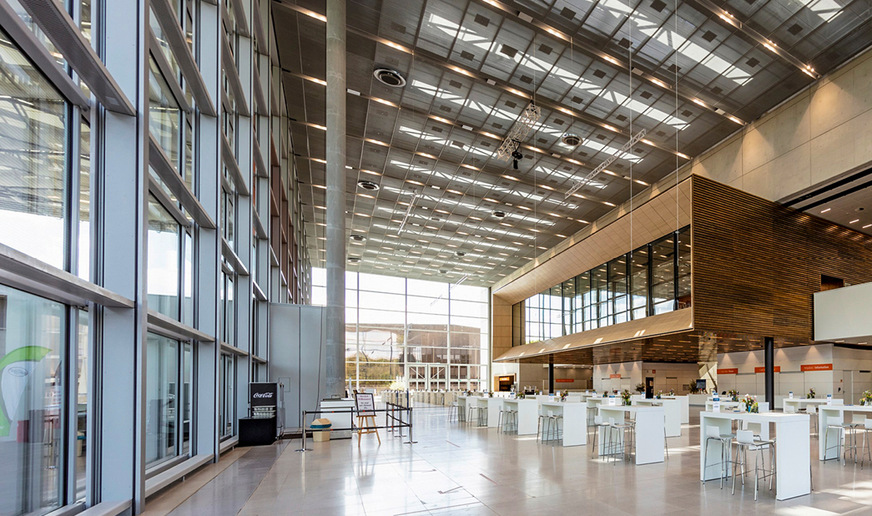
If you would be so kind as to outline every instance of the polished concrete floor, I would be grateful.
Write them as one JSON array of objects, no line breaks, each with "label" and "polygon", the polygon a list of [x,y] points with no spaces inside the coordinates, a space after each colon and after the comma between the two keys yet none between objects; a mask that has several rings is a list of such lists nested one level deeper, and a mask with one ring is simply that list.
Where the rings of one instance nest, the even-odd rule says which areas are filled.
[{"label": "polished concrete floor", "polygon": [[811,515],[872,514],[872,467],[833,462],[821,463],[816,459],[817,439],[812,439],[813,494],[778,503],[761,481],[760,501],[753,500],[753,482],[731,496],[729,488],[720,489],[718,482],[699,483],[699,445],[698,408],[691,408],[691,424],[683,426],[682,437],[669,439],[669,460],[661,464],[634,466],[627,463],[610,464],[590,457],[588,447],[565,448],[537,443],[534,437],[517,437],[488,429],[447,422],[446,409],[426,406],[415,410],[414,444],[405,444],[408,439],[383,435],[380,447],[374,435],[365,435],[359,449],[356,439],[320,443],[306,442],[311,451],[299,453],[300,441],[285,441],[273,446],[242,449],[206,470],[198,484],[196,478],[160,494],[147,504],[147,514],[198,515],[290,515],[294,514],[353,515],[499,514],[504,515],[565,514],[643,514],[647,516],[674,514],[732,515],[741,514]]}]

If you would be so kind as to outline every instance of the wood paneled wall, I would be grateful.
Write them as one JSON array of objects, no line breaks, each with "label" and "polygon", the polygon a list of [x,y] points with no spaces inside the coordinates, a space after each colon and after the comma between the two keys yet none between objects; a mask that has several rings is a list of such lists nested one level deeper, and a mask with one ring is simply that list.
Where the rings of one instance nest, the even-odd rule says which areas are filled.
[{"label": "wood paneled wall", "polygon": [[693,176],[692,200],[693,294],[694,326],[696,330],[784,337],[808,341],[812,340],[812,294],[821,289],[821,275],[843,278],[848,285],[872,281],[872,237],[851,230],[699,176]]}]

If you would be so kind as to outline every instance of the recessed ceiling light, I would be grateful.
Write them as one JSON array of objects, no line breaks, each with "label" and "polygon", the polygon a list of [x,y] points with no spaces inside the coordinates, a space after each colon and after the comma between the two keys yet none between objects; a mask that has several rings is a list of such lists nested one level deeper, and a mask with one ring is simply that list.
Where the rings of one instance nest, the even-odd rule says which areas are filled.
[{"label": "recessed ceiling light", "polygon": [[365,241],[366,237],[364,235],[358,234],[350,234],[350,239],[355,241],[357,242],[361,242]]},{"label": "recessed ceiling light", "polygon": [[493,216],[497,218],[504,218],[506,217],[506,213],[504,211],[500,210],[494,210],[492,213]]},{"label": "recessed ceiling light", "polygon": [[373,76],[381,83],[392,88],[400,88],[406,85],[406,80],[399,71],[387,68],[376,68],[373,73]]},{"label": "recessed ceiling light", "polygon": [[361,188],[365,190],[374,191],[379,190],[379,185],[373,181],[365,180],[359,180],[357,184]]}]

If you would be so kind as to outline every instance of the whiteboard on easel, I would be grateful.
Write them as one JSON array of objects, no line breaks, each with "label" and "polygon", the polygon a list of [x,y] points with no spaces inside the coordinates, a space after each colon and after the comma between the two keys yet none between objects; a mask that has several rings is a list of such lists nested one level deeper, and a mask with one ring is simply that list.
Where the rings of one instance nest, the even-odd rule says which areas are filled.
[{"label": "whiteboard on easel", "polygon": [[374,415],[375,408],[374,395],[371,393],[355,393],[355,402],[359,417],[366,416],[370,416]]}]

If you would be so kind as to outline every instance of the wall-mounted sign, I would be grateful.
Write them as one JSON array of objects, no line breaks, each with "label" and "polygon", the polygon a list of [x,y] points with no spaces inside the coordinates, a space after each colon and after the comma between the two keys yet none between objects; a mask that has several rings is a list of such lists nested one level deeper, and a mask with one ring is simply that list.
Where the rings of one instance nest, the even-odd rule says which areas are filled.
[{"label": "wall-mounted sign", "polygon": [[738,368],[726,368],[724,369],[717,369],[717,374],[738,374]]},{"label": "wall-mounted sign", "polygon": [[[755,367],[755,373],[765,373],[765,367]],[[781,367],[779,366],[774,366],[774,372],[776,373],[780,373],[781,371]]]},{"label": "wall-mounted sign", "polygon": [[611,379],[619,379],[621,378],[621,374],[617,373],[613,373],[608,377]]},{"label": "wall-mounted sign", "polygon": [[807,364],[801,365],[801,371],[805,372],[810,371],[829,371],[833,370],[833,363],[827,364]]},{"label": "wall-mounted sign", "polygon": [[574,379],[555,379],[555,382],[558,383],[573,383],[574,381]]}]

